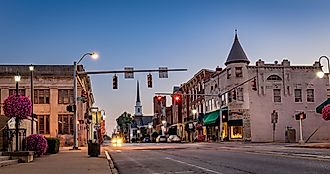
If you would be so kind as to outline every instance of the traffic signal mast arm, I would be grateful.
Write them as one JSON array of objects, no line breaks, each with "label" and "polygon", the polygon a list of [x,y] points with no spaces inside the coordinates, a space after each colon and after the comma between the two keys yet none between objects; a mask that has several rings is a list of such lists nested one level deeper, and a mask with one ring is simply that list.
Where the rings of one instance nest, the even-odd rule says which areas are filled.
[{"label": "traffic signal mast arm", "polygon": [[253,77],[245,81],[240,84],[236,85],[235,87],[231,88],[228,90],[226,90],[226,91],[219,94],[180,94],[164,93],[160,92],[158,93],[154,93],[157,95],[176,95],[191,96],[217,96],[219,97],[233,90],[234,90],[239,87],[252,80],[256,78],[256,76]]},{"label": "traffic signal mast arm", "polygon": [[[81,75],[85,74],[83,75],[90,74],[116,74],[120,73],[133,72],[133,73],[136,72],[156,72],[163,71],[165,70],[153,69],[147,69],[143,70],[137,70],[127,71],[123,70],[111,71],[97,71],[81,72],[77,72],[77,74]],[[168,69],[165,71],[187,71],[187,69]]]}]

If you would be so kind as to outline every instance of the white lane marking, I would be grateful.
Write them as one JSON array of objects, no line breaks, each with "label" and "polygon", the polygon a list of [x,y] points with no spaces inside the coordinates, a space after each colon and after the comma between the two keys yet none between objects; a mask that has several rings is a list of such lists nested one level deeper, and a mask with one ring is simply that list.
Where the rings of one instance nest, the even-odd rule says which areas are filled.
[{"label": "white lane marking", "polygon": [[168,157],[164,158],[170,160],[171,160],[179,163],[194,167],[204,170],[210,172],[218,174],[222,174],[222,173],[209,169],[195,165],[188,163],[178,160],[173,159]]},{"label": "white lane marking", "polygon": [[123,152],[120,150],[116,150],[116,152]]},{"label": "white lane marking", "polygon": [[[169,172],[172,173],[177,174],[188,173],[192,173],[195,171],[180,171],[178,172]],[[154,174],[165,174],[168,172],[164,172],[162,173],[151,173]]]}]

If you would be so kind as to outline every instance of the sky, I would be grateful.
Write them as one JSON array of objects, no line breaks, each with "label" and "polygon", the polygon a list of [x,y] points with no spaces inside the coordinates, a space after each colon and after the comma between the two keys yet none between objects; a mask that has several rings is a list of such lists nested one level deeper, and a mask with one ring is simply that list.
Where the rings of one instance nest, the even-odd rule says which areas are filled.
[{"label": "sky", "polygon": [[93,91],[96,103],[94,105],[106,111],[107,118],[106,122],[107,132],[111,133],[116,124],[115,119],[125,111],[133,114],[136,97],[136,80],[140,80],[140,91],[144,115],[153,115],[153,109],[152,98],[155,92],[171,92],[174,87],[188,81],[195,73],[204,68],[214,70],[217,66],[223,67],[233,42],[235,29],[237,29],[240,42],[252,64],[261,59],[272,64],[276,60],[289,59],[292,65],[312,65],[322,55],[330,55],[330,1],[324,0],[278,0],[274,1],[252,0],[141,0],[0,0],[0,64],[72,64],[80,58],[84,53],[94,51],[98,52],[100,56],[98,60],[92,60],[87,57],[81,62],[87,71],[102,70],[122,70],[126,67],[134,67],[134,69],[158,69],[161,65],[170,68],[187,68],[188,72],[169,72],[169,79],[158,79],[158,74],[153,72],[153,89],[147,88],[146,73],[136,73],[134,79],[124,79],[123,74],[118,74],[119,90],[112,90],[112,74],[91,75]]}]

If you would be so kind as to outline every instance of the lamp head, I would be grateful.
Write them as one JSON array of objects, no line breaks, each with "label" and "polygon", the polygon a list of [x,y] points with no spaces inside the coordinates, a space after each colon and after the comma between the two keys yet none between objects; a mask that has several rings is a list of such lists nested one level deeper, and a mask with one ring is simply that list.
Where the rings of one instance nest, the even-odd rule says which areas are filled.
[{"label": "lamp head", "polygon": [[90,55],[92,59],[96,59],[95,60],[99,58],[99,57],[98,53],[94,52],[93,51]]},{"label": "lamp head", "polygon": [[162,124],[166,124],[166,121],[164,120],[162,120]]},{"label": "lamp head", "polygon": [[196,108],[195,110],[194,108],[192,111],[193,114],[196,114],[197,112]]},{"label": "lamp head", "polygon": [[29,67],[30,72],[31,71],[34,71],[34,66],[31,64]]},{"label": "lamp head", "polygon": [[15,76],[15,82],[19,82],[21,78],[22,77],[18,74],[16,75]]},{"label": "lamp head", "polygon": [[324,73],[323,71],[319,71],[318,73],[317,71],[317,75],[319,78],[323,78],[325,74]]}]

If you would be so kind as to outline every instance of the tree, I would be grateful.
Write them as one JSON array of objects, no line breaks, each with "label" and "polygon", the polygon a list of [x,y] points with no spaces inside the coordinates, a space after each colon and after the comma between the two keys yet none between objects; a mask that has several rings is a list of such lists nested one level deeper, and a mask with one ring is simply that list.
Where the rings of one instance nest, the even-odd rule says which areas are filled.
[{"label": "tree", "polygon": [[131,114],[126,112],[125,112],[119,116],[116,120],[117,124],[119,127],[119,132],[124,133],[124,134],[128,132],[130,122],[131,123],[133,119],[133,118]]}]

